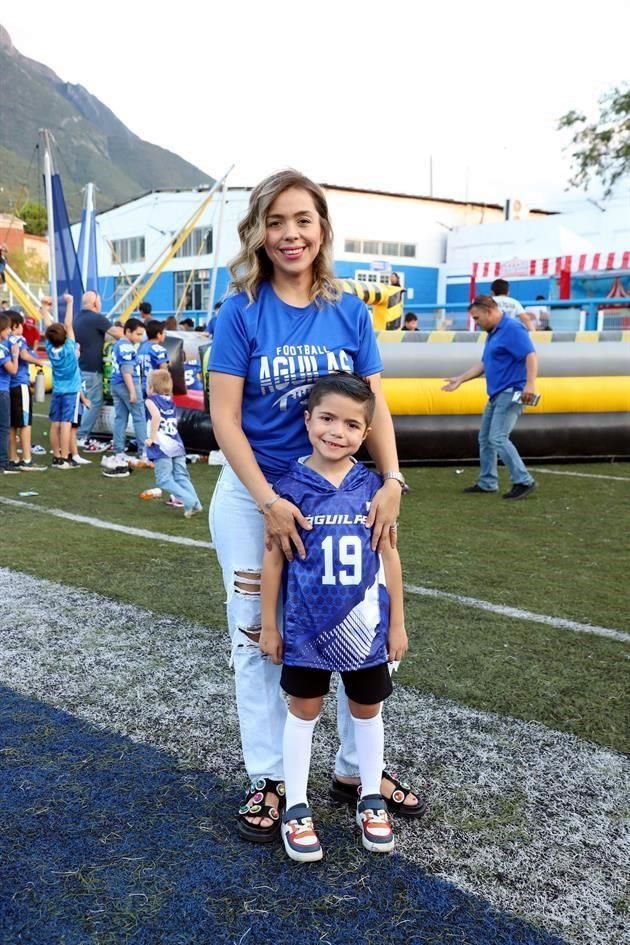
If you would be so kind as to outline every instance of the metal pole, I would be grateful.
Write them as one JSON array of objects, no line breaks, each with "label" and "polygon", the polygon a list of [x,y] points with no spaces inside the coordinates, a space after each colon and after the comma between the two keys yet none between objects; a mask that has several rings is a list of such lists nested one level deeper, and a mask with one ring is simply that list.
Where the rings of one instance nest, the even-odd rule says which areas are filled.
[{"label": "metal pole", "polygon": [[90,243],[91,222],[94,212],[94,183],[87,183],[85,193],[85,233],[82,258],[80,261],[80,267],[84,290],[87,290]]},{"label": "metal pole", "polygon": [[44,154],[44,169],[48,233],[49,271],[50,294],[52,298],[52,307],[55,317],[59,318],[56,265],[55,248],[55,234],[52,189],[52,164],[49,141],[49,132],[44,128],[40,132]]},{"label": "metal pole", "polygon": [[208,301],[208,321],[211,317],[213,312],[219,261],[219,253],[220,249],[224,210],[226,202],[227,192],[227,178],[224,178],[221,201],[220,205],[216,238],[216,242],[213,246],[213,266]]},{"label": "metal pole", "polygon": [[[140,274],[129,288],[115,304],[107,315],[111,318],[116,311],[120,309],[142,281],[153,268],[157,266],[154,270],[146,284],[141,289],[145,293],[153,283],[166,263],[173,257],[204,211],[209,204],[227,176],[231,171],[234,165],[232,165],[226,174],[212,186],[203,202],[180,230],[177,236],[170,240],[168,245],[162,249],[152,264],[145,268],[144,272]],[[124,321],[124,309],[122,315]]]}]

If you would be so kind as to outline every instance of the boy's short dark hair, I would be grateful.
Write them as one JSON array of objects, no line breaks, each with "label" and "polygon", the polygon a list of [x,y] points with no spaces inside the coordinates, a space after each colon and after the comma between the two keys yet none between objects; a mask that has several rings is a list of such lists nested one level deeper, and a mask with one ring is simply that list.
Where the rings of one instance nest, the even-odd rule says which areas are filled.
[{"label": "boy's short dark hair", "polygon": [[55,322],[48,326],[45,333],[45,337],[55,349],[63,346],[67,338],[67,334],[64,325],[58,322]]},{"label": "boy's short dark hair", "polygon": [[311,414],[327,394],[338,394],[349,398],[364,405],[367,426],[371,423],[374,414],[376,401],[374,393],[366,380],[359,375],[341,371],[328,374],[318,380],[311,389],[306,409]]},{"label": "boy's short dark hair", "polygon": [[500,278],[493,281],[490,288],[493,295],[507,295],[509,291],[509,283],[505,280]]},{"label": "boy's short dark hair", "polygon": [[139,304],[138,309],[139,312],[145,315],[150,315],[152,311],[152,305],[148,302],[144,301]]},{"label": "boy's short dark hair", "polygon": [[418,321],[418,315],[412,312],[406,312],[404,315],[404,322],[407,323],[411,321]]},{"label": "boy's short dark hair", "polygon": [[14,310],[10,309],[6,313],[9,317],[10,321],[10,325],[12,328],[24,323],[24,316],[20,313]]},{"label": "boy's short dark hair", "polygon": [[10,327],[10,318],[8,312],[0,312],[0,331],[4,331],[6,328]]},{"label": "boy's short dark hair", "polygon": [[144,325],[148,340],[152,340],[165,330],[164,326],[164,322],[156,319],[151,319]]},{"label": "boy's short dark hair", "polygon": [[131,317],[124,323],[123,328],[125,333],[134,331],[138,328],[144,328],[144,322],[140,319],[135,317]]}]

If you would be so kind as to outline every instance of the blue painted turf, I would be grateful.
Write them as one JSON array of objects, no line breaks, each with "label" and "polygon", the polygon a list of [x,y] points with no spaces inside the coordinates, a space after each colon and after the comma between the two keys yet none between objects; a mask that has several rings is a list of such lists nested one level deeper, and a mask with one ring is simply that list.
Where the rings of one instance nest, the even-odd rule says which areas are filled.
[{"label": "blue painted turf", "polygon": [[172,756],[96,728],[69,715],[0,687],[0,942],[4,945],[228,945],[442,945],[563,945],[560,939],[490,907],[487,903],[425,873],[397,855],[380,857],[362,852],[349,815],[334,811],[321,830],[326,852],[324,863],[301,867],[289,862],[278,845],[255,846],[235,837],[233,812],[239,802],[237,786],[224,788],[209,773],[183,770]]}]

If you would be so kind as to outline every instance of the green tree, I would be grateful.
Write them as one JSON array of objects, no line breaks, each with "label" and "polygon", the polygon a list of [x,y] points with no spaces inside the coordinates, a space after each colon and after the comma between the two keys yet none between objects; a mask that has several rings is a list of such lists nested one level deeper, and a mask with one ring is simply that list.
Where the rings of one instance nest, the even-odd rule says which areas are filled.
[{"label": "green tree", "polygon": [[42,236],[46,234],[47,230],[47,215],[45,207],[40,204],[33,201],[26,201],[16,212],[17,216],[25,222],[25,232],[32,235]]},{"label": "green tree", "polygon": [[575,186],[586,188],[592,178],[598,178],[604,186],[606,197],[610,194],[616,182],[630,171],[630,86],[623,85],[612,89],[599,100],[599,115],[596,121],[590,122],[584,114],[571,110],[559,119],[558,129],[573,129],[574,134],[569,147],[572,148],[573,172],[570,183]]},{"label": "green tree", "polygon": [[22,250],[12,250],[9,255],[9,263],[11,267],[24,282],[43,284],[48,282],[48,267],[47,263],[43,261],[37,253],[31,250],[25,252]]}]

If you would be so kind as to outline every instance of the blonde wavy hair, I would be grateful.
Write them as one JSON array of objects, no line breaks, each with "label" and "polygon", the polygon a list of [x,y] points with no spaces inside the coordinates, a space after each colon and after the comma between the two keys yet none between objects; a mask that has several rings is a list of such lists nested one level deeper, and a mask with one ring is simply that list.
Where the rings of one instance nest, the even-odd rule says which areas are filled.
[{"label": "blonde wavy hair", "polygon": [[287,169],[271,175],[259,183],[252,191],[247,213],[237,227],[242,249],[228,265],[232,279],[231,290],[245,292],[251,302],[255,300],[260,283],[271,278],[273,267],[264,248],[267,218],[270,206],[283,191],[293,187],[305,190],[313,199],[319,218],[323,236],[320,251],[313,265],[313,281],[310,300],[335,302],[341,296],[342,290],[334,274],[332,254],[333,242],[333,232],[329,217],[327,201],[323,190],[315,183],[296,170]]}]

